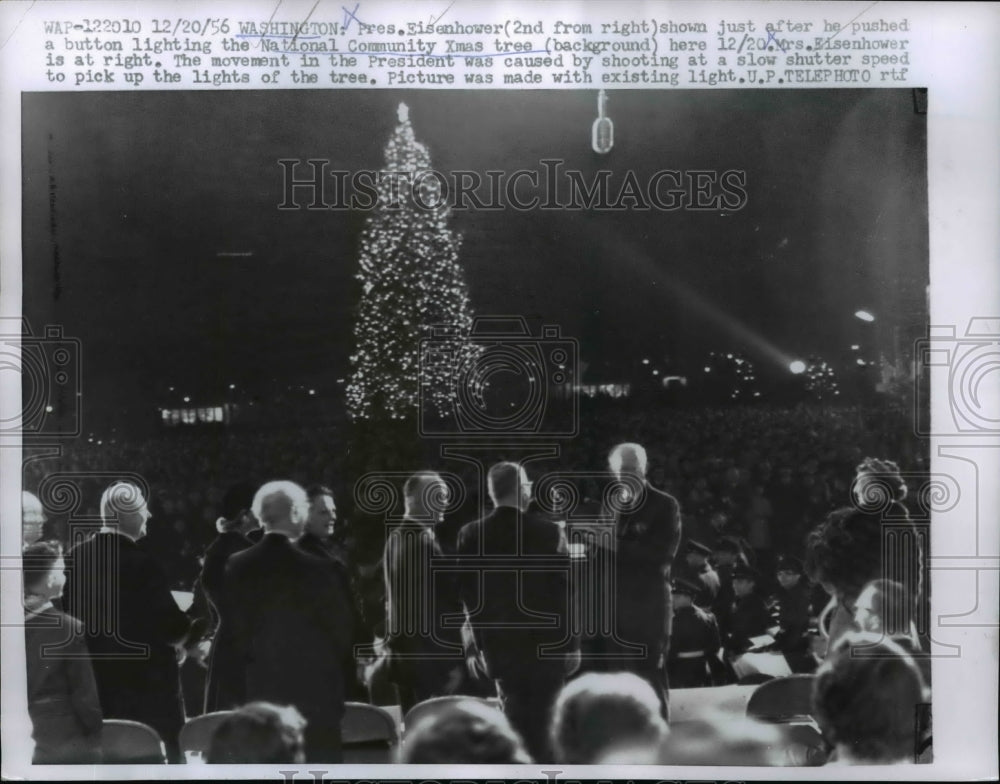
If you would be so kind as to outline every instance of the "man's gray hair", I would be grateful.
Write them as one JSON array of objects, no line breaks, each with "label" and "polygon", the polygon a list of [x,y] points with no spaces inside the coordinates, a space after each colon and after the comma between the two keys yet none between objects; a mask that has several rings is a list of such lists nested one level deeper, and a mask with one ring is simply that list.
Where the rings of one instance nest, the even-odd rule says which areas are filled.
[{"label": "man's gray hair", "polygon": [[139,512],[145,502],[141,489],[132,482],[120,481],[112,484],[107,488],[102,495],[100,503],[100,513],[102,522],[105,526],[118,522],[120,514],[132,515]]},{"label": "man's gray hair", "polygon": [[632,463],[636,465],[642,475],[645,476],[648,462],[646,450],[642,445],[630,442],[626,442],[616,446],[611,450],[608,460],[610,469],[614,473],[619,473],[625,463]]},{"label": "man's gray hair", "polygon": [[262,525],[271,526],[282,523],[290,519],[292,510],[297,506],[304,509],[308,506],[308,497],[305,489],[296,483],[288,480],[279,480],[265,483],[255,494],[251,508],[254,515]]},{"label": "man's gray hair", "polygon": [[516,498],[518,489],[522,480],[523,469],[521,465],[515,462],[505,461],[493,465],[489,470],[487,480],[489,494],[494,504]]}]

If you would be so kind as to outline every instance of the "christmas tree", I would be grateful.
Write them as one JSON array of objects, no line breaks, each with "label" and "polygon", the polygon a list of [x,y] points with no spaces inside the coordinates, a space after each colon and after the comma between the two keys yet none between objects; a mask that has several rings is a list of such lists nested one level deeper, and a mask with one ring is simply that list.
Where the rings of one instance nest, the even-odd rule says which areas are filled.
[{"label": "christmas tree", "polygon": [[[461,238],[449,228],[450,209],[445,202],[439,175],[432,174],[428,150],[416,141],[405,104],[399,104],[399,123],[385,150],[386,165],[377,187],[378,201],[362,232],[358,276],[362,290],[355,326],[355,352],[351,358],[353,373],[347,392],[348,411],[353,420],[408,419],[422,402],[443,414],[454,401],[456,370],[473,349],[468,340],[472,319],[467,288],[458,259]],[[446,326],[448,336],[442,337],[439,327]]]}]

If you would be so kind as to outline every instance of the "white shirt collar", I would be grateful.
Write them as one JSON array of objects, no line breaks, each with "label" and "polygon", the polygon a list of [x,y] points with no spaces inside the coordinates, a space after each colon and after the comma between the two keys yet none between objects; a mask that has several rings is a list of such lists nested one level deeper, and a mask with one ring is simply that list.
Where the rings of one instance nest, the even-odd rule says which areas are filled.
[{"label": "white shirt collar", "polygon": [[117,527],[112,527],[102,526],[99,533],[108,533],[120,535],[133,542],[133,543],[138,540]]}]

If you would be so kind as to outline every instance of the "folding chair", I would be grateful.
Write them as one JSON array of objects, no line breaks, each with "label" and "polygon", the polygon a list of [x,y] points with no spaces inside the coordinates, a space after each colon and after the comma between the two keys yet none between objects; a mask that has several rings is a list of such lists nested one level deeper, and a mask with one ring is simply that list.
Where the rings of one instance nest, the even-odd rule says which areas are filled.
[{"label": "folding chair", "polygon": [[194,756],[204,758],[207,754],[213,734],[220,724],[234,712],[231,711],[217,711],[188,719],[179,732],[179,743],[181,751],[187,757]]},{"label": "folding chair", "polygon": [[389,712],[377,706],[348,701],[345,705],[345,712],[341,724],[343,763],[355,764],[376,764],[393,762],[394,751],[398,743],[399,735],[395,720]]},{"label": "folding chair", "polygon": [[746,715],[751,718],[772,723],[785,723],[797,717],[812,717],[812,705],[811,696],[813,680],[813,675],[800,674],[773,679],[761,684],[751,695],[746,708]]},{"label": "folding chair", "polygon": [[147,725],[136,721],[116,719],[104,719],[102,729],[102,751],[104,764],[166,764],[166,753],[164,745],[158,733]]},{"label": "folding chair", "polygon": [[753,692],[747,704],[746,713],[748,717],[759,721],[780,725],[785,742],[786,763],[791,765],[808,766],[817,766],[825,764],[831,750],[821,733],[812,714],[812,688],[814,675],[800,674],[774,679],[762,684]]}]

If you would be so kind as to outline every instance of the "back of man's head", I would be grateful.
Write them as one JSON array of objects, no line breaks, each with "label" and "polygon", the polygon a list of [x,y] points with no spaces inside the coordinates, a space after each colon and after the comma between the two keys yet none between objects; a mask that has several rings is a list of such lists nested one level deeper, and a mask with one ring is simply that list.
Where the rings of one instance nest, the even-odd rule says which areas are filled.
[{"label": "back of man's head", "polygon": [[448,501],[448,487],[438,473],[430,471],[421,471],[410,476],[406,481],[403,488],[405,511],[405,515],[408,519],[428,523],[436,522],[441,516]]},{"label": "back of man's head", "polygon": [[634,743],[653,746],[658,745],[667,734],[667,726],[660,713],[660,702],[651,685],[633,673],[621,672],[617,673],[587,673],[575,679],[565,686],[557,699],[553,714],[552,739],[559,761],[566,764],[592,764],[604,751],[625,743]]},{"label": "back of man's head", "polygon": [[400,762],[408,764],[527,764],[532,762],[520,737],[511,726],[506,716],[496,708],[471,700],[464,700],[449,706],[440,713],[423,719],[407,732],[400,756]]},{"label": "back of man's head", "polygon": [[521,507],[526,492],[527,478],[525,471],[518,463],[505,461],[493,465],[488,471],[488,491],[495,507],[508,506]]},{"label": "back of man's head", "polygon": [[207,763],[228,764],[244,764],[305,763],[303,731],[307,723],[293,705],[284,707],[265,702],[254,702],[237,709],[219,725],[212,737],[206,759]]},{"label": "back of man's head", "polygon": [[814,714],[825,738],[837,747],[838,753],[845,761],[861,763],[891,763],[912,759],[915,749],[916,706],[926,699],[926,688],[919,670],[909,655],[897,644],[881,635],[868,633],[851,633],[840,638],[816,674],[812,694]]},{"label": "back of man's head", "polygon": [[610,471],[618,476],[625,474],[642,478],[646,476],[647,464],[647,457],[646,450],[640,444],[627,442],[617,445],[611,451],[608,459]]},{"label": "back of man's head", "polygon": [[266,531],[281,532],[296,538],[300,535],[308,513],[308,498],[306,492],[299,484],[286,480],[267,482],[258,490],[253,499],[251,511]]},{"label": "back of man's head", "polygon": [[134,539],[142,535],[146,520],[146,501],[140,488],[132,482],[121,481],[112,484],[103,493],[100,504],[100,512],[103,525],[107,527],[116,527],[123,533]]}]

